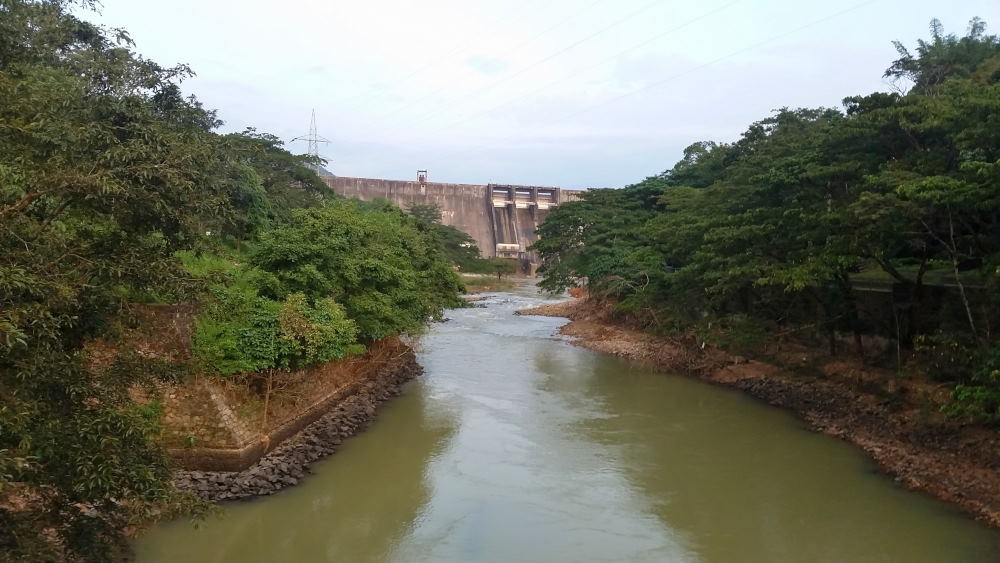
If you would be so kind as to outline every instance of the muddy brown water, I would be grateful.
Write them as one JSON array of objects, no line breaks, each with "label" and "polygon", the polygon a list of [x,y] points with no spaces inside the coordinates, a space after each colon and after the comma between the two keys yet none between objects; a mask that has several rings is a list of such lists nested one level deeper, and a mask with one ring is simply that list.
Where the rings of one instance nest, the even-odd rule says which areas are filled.
[{"label": "muddy brown water", "polygon": [[562,319],[514,316],[515,310],[543,303],[529,283],[512,293],[489,294],[484,307],[451,311],[449,321],[434,326],[418,345],[426,375],[407,386],[403,395],[384,406],[372,427],[314,468],[316,473],[297,486],[270,497],[224,505],[224,514],[195,528],[184,520],[156,527],[135,543],[139,562],[563,562],[632,561],[679,562],[1000,562],[1000,533],[973,521],[942,502],[898,487],[855,448],[834,438],[810,433],[793,416],[731,391],[683,377],[660,374],[632,363],[572,346],[556,335]]}]

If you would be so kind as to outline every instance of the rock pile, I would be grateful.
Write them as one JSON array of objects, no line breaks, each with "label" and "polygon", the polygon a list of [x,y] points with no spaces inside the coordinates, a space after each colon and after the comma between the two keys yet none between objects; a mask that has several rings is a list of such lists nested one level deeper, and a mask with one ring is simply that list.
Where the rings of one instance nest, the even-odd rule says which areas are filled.
[{"label": "rock pile", "polygon": [[177,471],[174,481],[179,488],[192,491],[205,499],[214,501],[233,500],[254,496],[269,495],[297,483],[311,472],[309,468],[312,463],[334,452],[343,441],[365,429],[375,417],[377,406],[400,393],[402,384],[423,372],[411,351],[393,365],[381,369],[372,380],[368,381],[354,394],[345,399],[333,409],[264,456],[248,469],[238,472],[198,471]]}]

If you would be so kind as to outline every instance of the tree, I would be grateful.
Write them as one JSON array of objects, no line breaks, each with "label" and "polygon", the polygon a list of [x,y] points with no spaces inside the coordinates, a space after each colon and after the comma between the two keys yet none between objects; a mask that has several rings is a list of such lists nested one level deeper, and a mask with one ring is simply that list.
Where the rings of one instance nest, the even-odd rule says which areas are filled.
[{"label": "tree", "polygon": [[481,256],[480,250],[471,236],[453,226],[442,224],[442,213],[440,207],[434,204],[413,204],[408,209],[408,213],[415,218],[424,229],[432,230],[441,241],[445,253],[449,262],[464,272],[477,272],[489,268]]},{"label": "tree", "polygon": [[969,23],[966,35],[960,38],[953,34],[945,34],[942,23],[935,18],[930,24],[931,39],[927,41],[918,38],[915,56],[899,41],[892,42],[900,56],[885,72],[884,76],[894,81],[905,80],[911,82],[918,92],[925,95],[933,95],[939,85],[951,78],[968,78],[986,61],[1000,55],[1000,37],[985,35],[986,22],[977,17],[972,19]]},{"label": "tree", "polygon": [[[89,24],[72,15],[71,7],[95,5],[87,0],[7,0],[0,3],[0,551],[13,559],[106,561],[127,556],[124,528],[204,507],[172,487],[169,462],[155,440],[159,418],[154,381],[177,381],[191,366],[172,364],[120,350],[107,362],[88,357],[88,343],[102,337],[113,340],[131,302],[146,300],[203,300],[197,349],[216,372],[291,367],[339,358],[358,349],[357,337],[368,339],[416,329],[446,306],[456,305],[461,284],[447,262],[438,235],[386,203],[348,203],[332,197],[305,157],[289,155],[276,137],[251,131],[221,136],[213,131],[222,123],[195,98],[182,96],[179,82],[192,73],[185,65],[166,69],[133,53],[128,35]],[[198,261],[227,265],[195,275],[183,269]],[[131,401],[129,390],[144,387],[154,401],[141,405]],[[255,246],[250,267],[242,250],[245,242]],[[235,252],[206,231],[235,242]]]},{"label": "tree", "polygon": [[[202,218],[231,216],[228,196],[210,129],[219,122],[195,100],[182,97],[175,82],[188,74],[186,67],[164,68],[134,55],[125,32],[110,32],[74,18],[68,11],[71,2],[10,0],[0,6],[0,247],[0,463],[0,485],[6,498],[0,509],[0,550],[14,558],[45,559],[68,557],[105,561],[128,551],[120,530],[186,500],[172,488],[164,454],[152,440],[158,419],[155,405],[139,406],[128,399],[127,388],[151,379],[178,376],[174,368],[123,353],[105,369],[92,366],[85,355],[84,342],[102,332],[130,295],[149,291],[180,292],[185,282],[171,253],[187,244]],[[21,510],[8,501],[17,497],[30,500]]]},{"label": "tree", "polygon": [[[985,23],[975,18],[964,38],[944,34],[939,23],[933,21],[931,41],[919,41],[914,55],[897,42],[901,57],[885,72],[887,77],[912,80],[917,85],[906,94],[881,92],[844,99],[844,111],[824,108],[783,109],[750,125],[738,141],[726,144],[700,142],[687,147],[681,160],[662,174],[621,190],[591,190],[580,200],[558,207],[539,228],[541,239],[534,247],[543,258],[541,287],[558,291],[574,284],[586,284],[593,297],[614,303],[615,310],[659,329],[667,324],[681,328],[748,320],[802,334],[805,327],[816,327],[827,337],[831,353],[836,353],[836,332],[852,332],[861,355],[862,333],[879,332],[909,347],[934,324],[972,343],[964,353],[976,373],[993,371],[973,365],[989,365],[996,318],[1000,311],[993,272],[1000,263],[1000,160],[997,116],[1000,112],[1000,47],[996,37],[985,35]],[[856,278],[880,269],[894,284],[891,307],[908,313],[907,330],[885,331],[884,320],[858,314]],[[956,317],[946,305],[939,322],[922,319],[927,271],[945,265],[949,279],[935,276],[936,284],[953,289],[961,314]]]},{"label": "tree", "polygon": [[283,142],[276,136],[260,132],[251,127],[239,133],[220,136],[220,152],[229,156],[232,164],[243,164],[251,167],[258,177],[261,186],[271,204],[268,215],[271,221],[289,219],[292,209],[320,206],[326,201],[338,198],[317,174],[308,155],[294,155],[283,148]]},{"label": "tree", "polygon": [[440,225],[442,221],[442,212],[440,206],[433,204],[411,204],[407,211],[411,215],[419,221],[433,225]]},{"label": "tree", "polygon": [[598,290],[605,273],[613,269],[629,251],[645,242],[639,232],[642,225],[653,216],[666,183],[661,178],[650,178],[641,183],[622,190],[605,189],[589,190],[583,193],[580,200],[560,205],[537,229],[539,240],[530,248],[539,252],[542,263],[539,271],[544,275],[540,287],[550,291],[559,292],[578,284],[587,284],[593,290]]},{"label": "tree", "polygon": [[436,231],[421,229],[418,222],[387,202],[366,203],[355,200],[334,201],[322,208],[295,210],[291,221],[264,232],[251,255],[251,264],[260,270],[260,288],[265,297],[281,300],[294,293],[300,293],[311,299],[330,297],[344,306],[348,316],[356,322],[362,338],[375,339],[420,328],[427,318],[440,316],[443,307],[456,305],[460,282],[448,263]]},{"label": "tree", "polygon": [[505,275],[516,273],[518,269],[518,264],[516,260],[501,258],[493,258],[488,260],[489,266],[490,268],[497,276],[498,281],[502,279]]}]

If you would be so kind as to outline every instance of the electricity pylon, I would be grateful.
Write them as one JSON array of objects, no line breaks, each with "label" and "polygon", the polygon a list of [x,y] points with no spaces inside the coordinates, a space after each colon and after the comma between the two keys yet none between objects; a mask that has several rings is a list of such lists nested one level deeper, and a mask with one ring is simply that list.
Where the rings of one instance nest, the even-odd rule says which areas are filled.
[{"label": "electricity pylon", "polygon": [[320,167],[319,160],[318,143],[331,143],[328,139],[318,135],[316,121],[315,108],[312,112],[309,134],[296,137],[291,142],[301,141],[303,140],[308,142],[308,150],[307,154],[315,159],[316,159],[316,168]]}]

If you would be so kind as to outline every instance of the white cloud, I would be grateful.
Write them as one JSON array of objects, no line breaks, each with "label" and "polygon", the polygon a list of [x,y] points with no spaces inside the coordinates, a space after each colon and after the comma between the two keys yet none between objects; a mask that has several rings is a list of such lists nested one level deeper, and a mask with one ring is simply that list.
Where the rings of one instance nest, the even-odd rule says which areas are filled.
[{"label": "white cloud", "polygon": [[649,0],[525,0],[513,4],[480,0],[383,0],[323,2],[319,0],[243,1],[176,0],[169,5],[131,0],[105,0],[101,15],[86,13],[84,17],[128,29],[143,54],[163,64],[188,62],[199,75],[183,86],[219,112],[229,131],[251,126],[290,139],[307,130],[310,110],[316,108],[321,134],[334,141],[322,151],[337,174],[409,178],[417,168],[429,167],[435,180],[479,183],[491,180],[573,187],[628,184],[672,166],[685,146],[700,139],[735,140],[749,123],[782,106],[837,106],[843,97],[886,88],[880,74],[895,56],[890,40],[910,42],[925,35],[930,18],[939,17],[950,31],[961,33],[972,16],[995,17],[995,0],[955,0],[944,5],[930,0],[880,0],[796,32],[802,25],[852,7],[839,1],[728,0],[682,3],[664,0],[608,30],[608,25],[645,6]]}]

